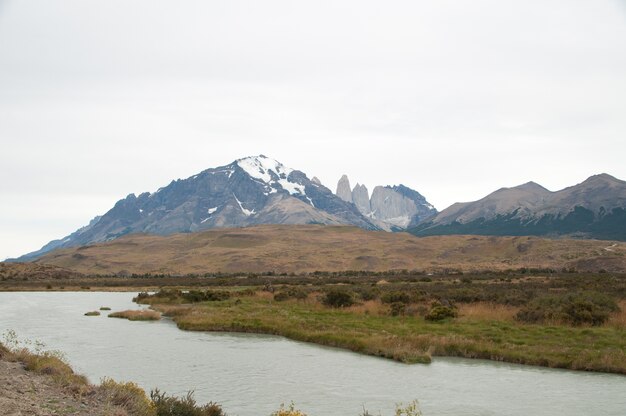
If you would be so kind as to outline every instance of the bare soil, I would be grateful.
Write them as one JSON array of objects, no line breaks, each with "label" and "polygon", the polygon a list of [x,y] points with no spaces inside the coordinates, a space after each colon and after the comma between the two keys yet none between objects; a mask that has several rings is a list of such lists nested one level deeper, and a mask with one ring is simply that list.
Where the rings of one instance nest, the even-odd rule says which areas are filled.
[{"label": "bare soil", "polygon": [[104,400],[95,392],[79,397],[56,384],[51,376],[26,371],[22,362],[11,362],[0,359],[0,415],[7,416],[24,416],[28,415],[39,416],[64,415],[86,416],[101,415],[114,415],[116,411],[106,405]]}]

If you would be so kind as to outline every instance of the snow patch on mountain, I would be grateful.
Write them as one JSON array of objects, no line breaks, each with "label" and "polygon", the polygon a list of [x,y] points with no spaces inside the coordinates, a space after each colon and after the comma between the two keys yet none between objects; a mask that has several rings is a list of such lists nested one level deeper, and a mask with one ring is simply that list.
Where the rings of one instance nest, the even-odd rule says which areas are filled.
[{"label": "snow patch on mountain", "polygon": [[284,166],[283,164],[273,159],[267,157],[262,155],[239,159],[237,162],[238,166],[242,168],[247,174],[254,178],[259,179],[268,184],[273,183],[274,179],[271,174],[272,172],[281,179],[286,179],[293,170]]},{"label": "snow patch on mountain", "polygon": [[233,192],[233,196],[238,204],[241,210],[244,215],[249,216],[255,214],[255,212],[256,211],[252,210],[245,209],[240,201]]}]

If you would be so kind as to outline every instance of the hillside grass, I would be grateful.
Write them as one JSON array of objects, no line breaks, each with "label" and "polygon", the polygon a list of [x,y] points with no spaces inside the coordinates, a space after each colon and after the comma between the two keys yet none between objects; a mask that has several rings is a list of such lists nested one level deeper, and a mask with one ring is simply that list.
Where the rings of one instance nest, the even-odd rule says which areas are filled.
[{"label": "hillside grass", "polygon": [[[374,232],[346,226],[296,225],[262,225],[235,229],[213,229],[201,232],[159,236],[140,234],[127,235],[109,242],[52,251],[37,260],[37,264],[55,265],[88,275],[175,274],[179,275],[223,272],[236,273],[259,272],[291,273],[356,270],[383,271],[403,269],[436,272],[451,268],[465,271],[515,269],[520,267],[537,268],[568,269],[573,268],[580,271],[595,271],[626,272],[626,243],[594,240],[552,239],[533,237],[501,237],[460,235],[427,237],[419,238],[407,233]],[[0,276],[14,281],[18,276]]]}]

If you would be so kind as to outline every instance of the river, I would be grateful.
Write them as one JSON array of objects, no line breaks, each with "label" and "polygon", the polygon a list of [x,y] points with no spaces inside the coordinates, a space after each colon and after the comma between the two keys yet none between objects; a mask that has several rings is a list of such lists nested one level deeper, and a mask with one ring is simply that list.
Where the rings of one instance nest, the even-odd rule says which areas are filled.
[{"label": "river", "polygon": [[84,313],[106,305],[115,311],[141,308],[131,301],[133,293],[87,292],[2,292],[0,296],[0,331],[15,330],[20,338],[43,341],[47,348],[63,351],[72,367],[96,383],[103,377],[111,377],[119,381],[134,381],[147,390],[157,388],[171,394],[183,394],[192,389],[198,402],[218,401],[230,416],[267,416],[282,403],[296,402],[296,406],[311,416],[357,416],[366,408],[373,414],[391,415],[396,403],[417,399],[425,416],[485,416],[489,415],[526,416],[626,415],[626,377],[621,375],[567,371],[478,360],[437,358],[429,365],[407,365],[388,360],[290,340],[275,336],[180,331],[168,318],[158,322],[137,322],[106,318],[106,311],[100,317],[84,317]]}]

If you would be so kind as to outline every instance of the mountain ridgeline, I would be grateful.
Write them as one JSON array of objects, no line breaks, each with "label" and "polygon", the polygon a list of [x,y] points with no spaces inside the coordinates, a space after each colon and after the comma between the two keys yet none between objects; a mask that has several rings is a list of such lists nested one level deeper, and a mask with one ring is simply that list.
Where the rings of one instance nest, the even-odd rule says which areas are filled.
[{"label": "mountain ridgeline", "polygon": [[291,169],[272,159],[262,155],[237,160],[228,165],[206,170],[189,178],[176,180],[153,193],[131,194],[119,201],[104,215],[94,218],[88,225],[61,239],[52,241],[39,250],[20,257],[17,261],[29,261],[53,250],[110,241],[127,234],[140,233],[163,235],[195,232],[213,228],[240,227],[263,224],[307,224],[352,225],[369,230],[381,229],[374,222],[359,212],[355,205],[346,202],[336,196],[318,180],[310,180],[303,172]]},{"label": "mountain ridgeline", "polygon": [[579,184],[556,192],[552,192],[533,182],[510,188],[502,188],[475,202],[457,203],[444,210],[434,217],[410,229],[411,233],[420,236],[459,234],[524,236],[528,235],[558,237],[591,238],[626,241],[626,182],[605,174],[593,176]]},{"label": "mountain ridgeline", "polygon": [[406,231],[418,236],[461,234],[522,236],[526,235],[606,239],[626,241],[626,182],[605,174],[593,176],[582,183],[554,193],[533,182],[511,188],[503,188],[476,202],[457,203],[439,213],[420,193],[405,186],[376,186],[370,196],[367,188],[359,183],[351,189],[348,177],[344,175],[338,183],[336,195],[315,177],[311,179],[302,171],[291,169],[273,159],[260,155],[239,159],[225,166],[208,169],[186,179],[178,179],[153,193],[131,194],[119,201],[105,214],[94,218],[89,224],[61,239],[51,241],[39,250],[25,255],[12,261],[32,261],[53,250],[84,246],[111,241],[129,234],[147,234],[164,236],[180,233],[191,233],[216,228],[232,228],[266,224],[303,225],[307,224],[350,225],[367,230]]}]

